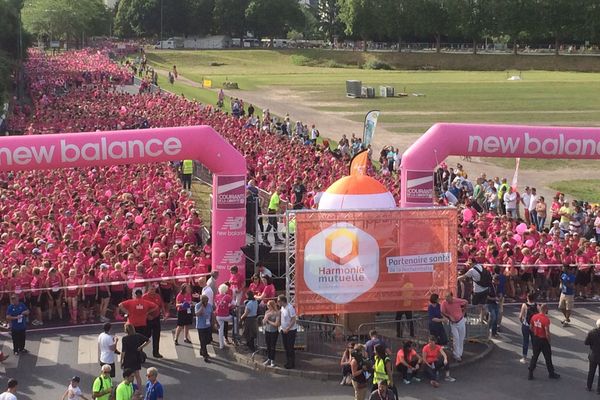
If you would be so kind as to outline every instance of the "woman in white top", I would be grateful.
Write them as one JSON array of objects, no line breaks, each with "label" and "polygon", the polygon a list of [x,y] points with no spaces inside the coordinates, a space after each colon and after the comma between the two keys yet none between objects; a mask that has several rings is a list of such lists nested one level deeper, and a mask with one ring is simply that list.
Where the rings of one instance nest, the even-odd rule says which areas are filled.
[{"label": "woman in white top", "polygon": [[71,382],[69,386],[63,395],[62,400],[90,400],[85,396],[83,395],[80,386],[79,388],[80,379],[78,376],[74,376],[71,380]]}]

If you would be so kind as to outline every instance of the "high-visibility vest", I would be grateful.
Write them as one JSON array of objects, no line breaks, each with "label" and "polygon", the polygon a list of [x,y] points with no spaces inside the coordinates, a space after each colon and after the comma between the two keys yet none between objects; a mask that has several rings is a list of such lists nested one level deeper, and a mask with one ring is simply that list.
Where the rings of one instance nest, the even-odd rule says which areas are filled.
[{"label": "high-visibility vest", "polygon": [[193,172],[193,160],[184,160],[183,163],[183,169],[182,167],[183,174],[192,174]]},{"label": "high-visibility vest", "polygon": [[375,356],[374,373],[373,377],[373,381],[374,383],[378,383],[382,381],[389,381],[388,376],[386,370],[386,361],[390,359],[387,357],[384,359],[380,358],[377,356]]}]

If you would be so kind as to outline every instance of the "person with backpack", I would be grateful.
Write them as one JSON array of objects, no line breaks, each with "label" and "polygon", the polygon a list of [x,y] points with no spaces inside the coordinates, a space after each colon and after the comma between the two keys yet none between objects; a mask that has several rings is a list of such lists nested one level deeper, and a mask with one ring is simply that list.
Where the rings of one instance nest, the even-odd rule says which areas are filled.
[{"label": "person with backpack", "polygon": [[441,303],[441,311],[443,316],[449,320],[453,342],[453,357],[458,362],[462,362],[463,347],[466,334],[465,308],[468,303],[466,300],[454,297],[452,293],[448,293],[445,300]]},{"label": "person with backpack", "polygon": [[528,362],[527,357],[530,340],[531,336],[530,327],[530,323],[531,317],[539,312],[538,305],[535,301],[535,297],[536,297],[534,292],[530,292],[527,296],[526,302],[522,304],[519,316],[519,320],[521,321],[521,329],[523,338],[522,345],[522,353],[523,357],[519,360],[522,364],[526,364]]},{"label": "person with backpack", "polygon": [[92,390],[92,399],[103,400],[110,400],[112,396],[113,389],[113,385],[111,376],[112,368],[110,365],[106,364],[101,367],[101,374],[93,381]]},{"label": "person with backpack", "polygon": [[473,291],[471,299],[471,304],[477,306],[480,314],[480,320],[483,324],[484,310],[483,306],[487,303],[488,297],[489,289],[492,284],[492,277],[490,272],[481,264],[475,264],[463,275],[458,277],[458,281],[463,281],[467,279],[471,279],[473,284]]}]

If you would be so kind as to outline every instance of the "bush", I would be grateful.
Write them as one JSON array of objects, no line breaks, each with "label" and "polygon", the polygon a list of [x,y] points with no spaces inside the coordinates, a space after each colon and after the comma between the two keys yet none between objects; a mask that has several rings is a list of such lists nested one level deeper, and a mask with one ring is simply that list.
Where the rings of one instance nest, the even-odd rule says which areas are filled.
[{"label": "bush", "polygon": [[377,70],[392,70],[393,68],[388,64],[382,61],[375,59],[366,62],[363,67],[364,69]]},{"label": "bush", "polygon": [[291,55],[291,60],[294,65],[301,66],[310,66],[314,65],[314,60],[313,60],[308,57],[301,55]]},{"label": "bush", "polygon": [[325,67],[330,68],[346,68],[346,65],[339,63],[334,60],[330,60],[325,63]]}]

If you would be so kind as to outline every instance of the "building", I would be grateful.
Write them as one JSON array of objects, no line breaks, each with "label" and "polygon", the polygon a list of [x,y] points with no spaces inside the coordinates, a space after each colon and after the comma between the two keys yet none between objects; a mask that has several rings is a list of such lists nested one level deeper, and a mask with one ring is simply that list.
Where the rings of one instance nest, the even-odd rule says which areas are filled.
[{"label": "building", "polygon": [[184,39],[183,44],[184,49],[220,49],[229,48],[233,45],[230,36],[220,35],[209,36],[203,37],[189,37]]}]

